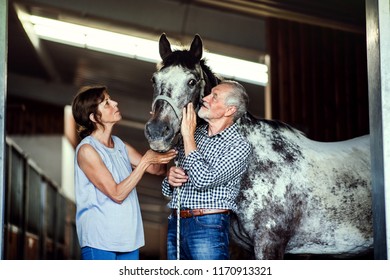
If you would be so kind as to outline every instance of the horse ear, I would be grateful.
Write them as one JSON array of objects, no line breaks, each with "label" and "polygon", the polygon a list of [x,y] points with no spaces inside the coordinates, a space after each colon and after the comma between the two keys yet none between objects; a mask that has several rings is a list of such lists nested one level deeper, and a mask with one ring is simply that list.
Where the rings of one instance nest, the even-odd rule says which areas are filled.
[{"label": "horse ear", "polygon": [[203,45],[201,37],[197,34],[196,34],[191,44],[190,51],[195,57],[198,61],[200,61],[202,57],[203,53]]},{"label": "horse ear", "polygon": [[168,55],[172,53],[170,42],[168,40],[165,33],[163,33],[160,38],[159,41],[159,49],[160,57],[163,59],[167,57]]}]

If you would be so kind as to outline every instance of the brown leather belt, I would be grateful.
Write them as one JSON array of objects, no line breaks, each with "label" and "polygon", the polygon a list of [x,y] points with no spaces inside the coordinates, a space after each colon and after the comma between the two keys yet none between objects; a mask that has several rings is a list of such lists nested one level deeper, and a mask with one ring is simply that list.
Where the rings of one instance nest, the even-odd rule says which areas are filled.
[{"label": "brown leather belt", "polygon": [[[207,215],[212,214],[226,214],[230,213],[230,210],[226,209],[190,209],[188,210],[180,210],[180,218],[187,218],[191,217]],[[177,210],[175,209],[173,209],[172,214],[175,216],[177,216]]]}]

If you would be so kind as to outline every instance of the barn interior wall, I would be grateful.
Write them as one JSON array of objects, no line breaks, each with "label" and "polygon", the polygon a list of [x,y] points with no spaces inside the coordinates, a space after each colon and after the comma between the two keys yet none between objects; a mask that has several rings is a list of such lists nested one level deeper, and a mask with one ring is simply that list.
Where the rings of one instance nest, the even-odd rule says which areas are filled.
[{"label": "barn interior wall", "polygon": [[6,123],[6,135],[34,135],[38,134],[53,135],[64,135],[64,107],[39,101],[23,98],[13,96],[9,96],[7,100]]},{"label": "barn interior wall", "polygon": [[267,23],[267,33],[268,51],[270,58],[272,118],[283,121],[303,131],[309,138],[319,141],[339,141],[363,135],[369,133],[368,90],[365,34],[343,31],[285,20],[270,18]]}]

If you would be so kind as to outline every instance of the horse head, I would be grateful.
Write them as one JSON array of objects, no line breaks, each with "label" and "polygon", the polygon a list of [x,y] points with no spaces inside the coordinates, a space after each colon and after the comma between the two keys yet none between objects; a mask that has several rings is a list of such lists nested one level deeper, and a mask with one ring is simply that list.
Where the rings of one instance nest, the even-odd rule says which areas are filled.
[{"label": "horse head", "polygon": [[179,134],[182,117],[182,110],[188,103],[192,102],[197,111],[204,95],[208,95],[212,87],[218,84],[219,80],[211,71],[202,58],[203,50],[203,44],[199,35],[195,35],[193,40],[189,49],[179,50],[172,50],[170,43],[165,34],[162,34],[159,41],[159,51],[162,61],[157,67],[157,71],[152,75],[152,80],[154,91],[152,106],[151,117],[145,125],[145,136],[149,144],[150,148],[156,151],[164,152],[172,148]]}]

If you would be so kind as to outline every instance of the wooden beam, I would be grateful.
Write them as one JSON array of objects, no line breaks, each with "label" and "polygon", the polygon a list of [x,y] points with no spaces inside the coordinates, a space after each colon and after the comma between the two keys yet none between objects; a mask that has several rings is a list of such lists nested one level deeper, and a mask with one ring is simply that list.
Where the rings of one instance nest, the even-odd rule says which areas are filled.
[{"label": "wooden beam", "polygon": [[314,15],[314,9],[312,9],[313,15],[310,11],[304,12],[299,11],[293,5],[280,1],[262,1],[234,0],[214,1],[216,0],[194,0],[192,3],[204,6],[233,11],[255,17],[270,17],[298,22],[312,25],[325,27],[340,30],[356,33],[364,33],[364,27],[357,24],[347,22],[337,18],[333,18],[331,14],[327,16],[322,16]]},{"label": "wooden beam", "polygon": [[29,16],[25,7],[19,4],[14,3],[14,7],[23,27],[33,46],[42,64],[52,81],[57,82],[61,82],[61,78],[59,73],[58,73],[57,69],[45,48],[41,43],[41,40],[37,36],[33,30],[31,23],[23,19]]},{"label": "wooden beam", "polygon": [[0,260],[3,259],[4,247],[3,240],[4,230],[5,196],[5,168],[6,164],[5,151],[6,146],[5,143],[5,118],[6,112],[5,108],[6,100],[6,92],[7,70],[7,54],[8,38],[7,34],[8,26],[8,0],[0,0],[0,179],[0,224],[1,228],[0,233]]},{"label": "wooden beam", "polygon": [[372,184],[372,188],[374,239],[374,255],[375,259],[389,259],[390,252],[390,179],[388,171],[390,170],[390,89],[389,85],[390,73],[390,5],[388,0],[366,0],[367,38],[368,77],[370,120],[371,164]]}]

